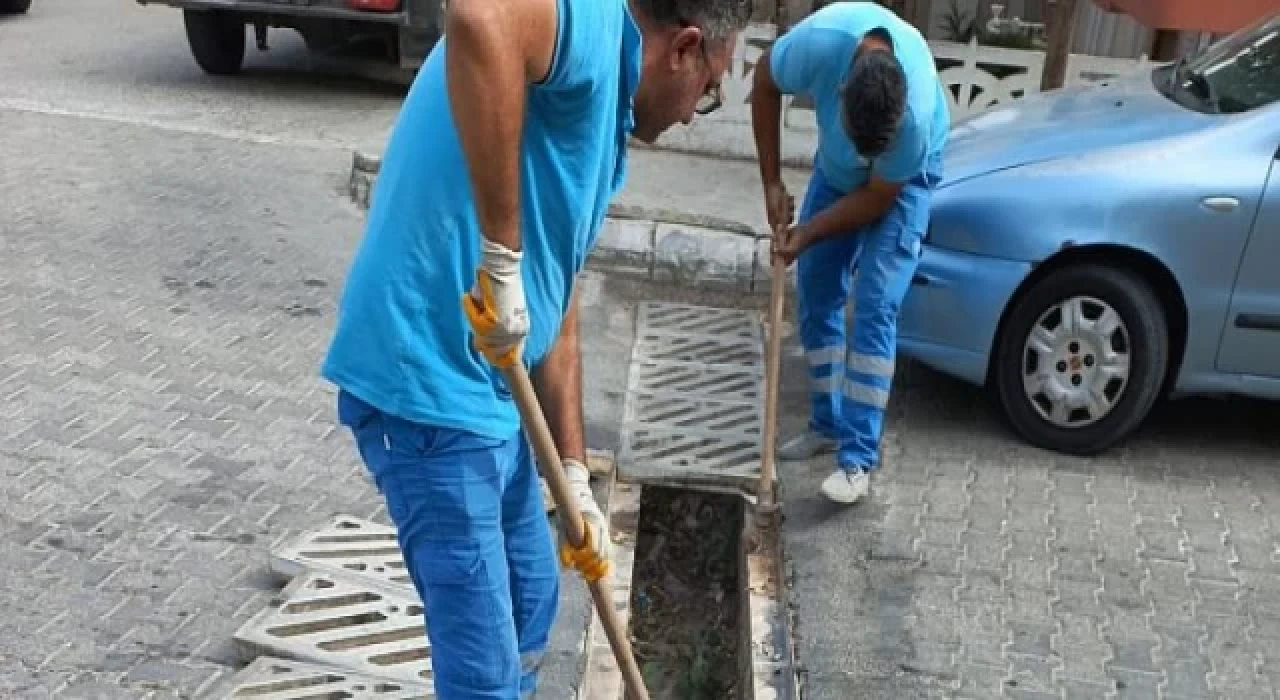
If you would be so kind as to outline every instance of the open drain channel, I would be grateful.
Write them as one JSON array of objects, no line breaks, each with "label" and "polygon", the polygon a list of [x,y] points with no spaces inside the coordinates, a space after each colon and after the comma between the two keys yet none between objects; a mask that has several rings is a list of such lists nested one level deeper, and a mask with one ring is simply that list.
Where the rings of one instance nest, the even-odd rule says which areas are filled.
[{"label": "open drain channel", "polygon": [[741,554],[740,542],[744,513],[744,500],[736,496],[647,486],[642,489],[636,547],[634,555],[630,626],[637,658],[653,700],[739,700],[752,695],[741,688]]},{"label": "open drain channel", "polygon": [[[795,687],[779,572],[781,560],[775,532],[758,532],[746,539],[747,499],[742,496],[753,492],[759,476],[764,384],[762,329],[758,315],[749,312],[649,301],[641,305],[624,412],[618,479],[610,509],[612,530],[623,551],[615,556],[619,575],[632,586],[614,596],[627,601],[626,618],[638,662],[652,700],[791,700]],[[579,700],[623,700],[621,677],[597,623],[590,672]]]}]

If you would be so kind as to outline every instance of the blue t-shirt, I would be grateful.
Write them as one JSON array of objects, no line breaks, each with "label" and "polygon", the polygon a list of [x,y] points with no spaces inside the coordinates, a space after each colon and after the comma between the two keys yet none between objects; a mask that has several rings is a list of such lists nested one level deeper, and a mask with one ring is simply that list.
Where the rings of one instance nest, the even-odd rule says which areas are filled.
[{"label": "blue t-shirt", "polygon": [[[846,194],[867,182],[871,166],[882,179],[901,184],[923,173],[937,180],[941,175],[941,157],[950,127],[949,105],[927,42],[915,28],[881,5],[867,1],[841,1],[824,6],[791,28],[773,44],[769,66],[775,82],[784,94],[806,94],[814,100],[820,136],[814,163],[833,187]],[[908,101],[901,126],[889,149],[872,164],[859,154],[842,126],[840,89],[847,79],[855,51],[868,31],[878,27],[886,29],[892,40],[895,55],[906,74]]]},{"label": "blue t-shirt", "polygon": [[[451,115],[445,76],[446,36],[430,52],[406,98],[390,136],[372,198],[364,237],[345,282],[335,333],[322,368],[323,377],[372,406],[406,420],[499,438],[511,438],[519,428],[519,415],[500,373],[472,346],[473,335],[461,306],[461,297],[472,288],[480,258],[480,234],[466,162]],[[640,77],[641,35],[623,0],[558,0],[558,39],[548,79],[529,88],[520,157],[521,192],[522,272],[531,326],[522,359],[530,370],[544,359],[558,336],[576,278],[596,240],[609,203],[625,178],[627,139],[633,127],[633,96]]]}]

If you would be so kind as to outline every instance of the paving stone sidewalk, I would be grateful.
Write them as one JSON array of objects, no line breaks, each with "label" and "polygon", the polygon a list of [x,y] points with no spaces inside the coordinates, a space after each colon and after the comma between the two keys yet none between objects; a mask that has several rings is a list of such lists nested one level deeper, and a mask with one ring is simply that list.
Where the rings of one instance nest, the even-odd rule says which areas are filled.
[{"label": "paving stone sidewalk", "polygon": [[[1166,406],[1129,446],[1093,460],[1069,458],[1021,446],[998,423],[978,392],[904,361],[885,439],[886,466],[874,482],[871,499],[849,511],[836,510],[817,493],[832,464],[826,460],[778,466],[784,486],[784,535],[805,700],[944,698],[1127,698],[1271,700],[1280,684],[1280,438],[1274,430],[1280,407],[1257,402],[1204,400]],[[783,430],[798,429],[807,417],[804,362],[792,340],[784,374]]]}]

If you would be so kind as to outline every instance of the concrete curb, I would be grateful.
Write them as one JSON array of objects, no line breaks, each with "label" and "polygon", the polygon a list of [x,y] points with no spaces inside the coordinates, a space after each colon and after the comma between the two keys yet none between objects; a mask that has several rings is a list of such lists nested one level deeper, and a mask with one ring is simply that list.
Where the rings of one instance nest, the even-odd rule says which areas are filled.
[{"label": "concrete curb", "polygon": [[[702,288],[768,295],[772,282],[767,233],[738,221],[671,210],[614,204],[610,208],[596,245],[588,260],[588,267],[641,280],[698,289]],[[347,192],[358,206],[367,211],[382,159],[372,150],[354,151]],[[789,275],[789,287],[794,285],[794,273]]]}]

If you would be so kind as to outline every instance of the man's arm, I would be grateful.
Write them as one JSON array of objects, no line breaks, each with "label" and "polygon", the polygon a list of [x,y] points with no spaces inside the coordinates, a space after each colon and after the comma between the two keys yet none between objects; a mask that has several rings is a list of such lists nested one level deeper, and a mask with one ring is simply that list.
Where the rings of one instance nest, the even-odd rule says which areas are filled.
[{"label": "man's arm", "polygon": [[780,158],[780,134],[782,93],[773,78],[770,66],[772,47],[764,52],[756,63],[754,70],[753,87],[751,98],[752,124],[762,182],[766,188],[781,181]]},{"label": "man's arm", "polygon": [[583,417],[583,400],[580,343],[578,328],[578,294],[576,289],[571,297],[569,308],[563,320],[558,339],[545,359],[533,372],[532,380],[554,442],[562,460],[576,460],[585,465],[587,461]]},{"label": "man's arm", "polygon": [[865,185],[843,196],[825,210],[812,218],[803,226],[804,234],[809,245],[832,236],[853,232],[879,219],[892,207],[904,184],[890,182],[873,173]]},{"label": "man's arm", "polygon": [[556,0],[508,0],[500,3],[483,0],[454,0],[448,4],[446,20],[447,82],[453,120],[466,156],[482,236],[515,252],[521,249],[519,210],[519,148],[523,126],[527,85],[545,78],[554,54],[557,29]]}]

